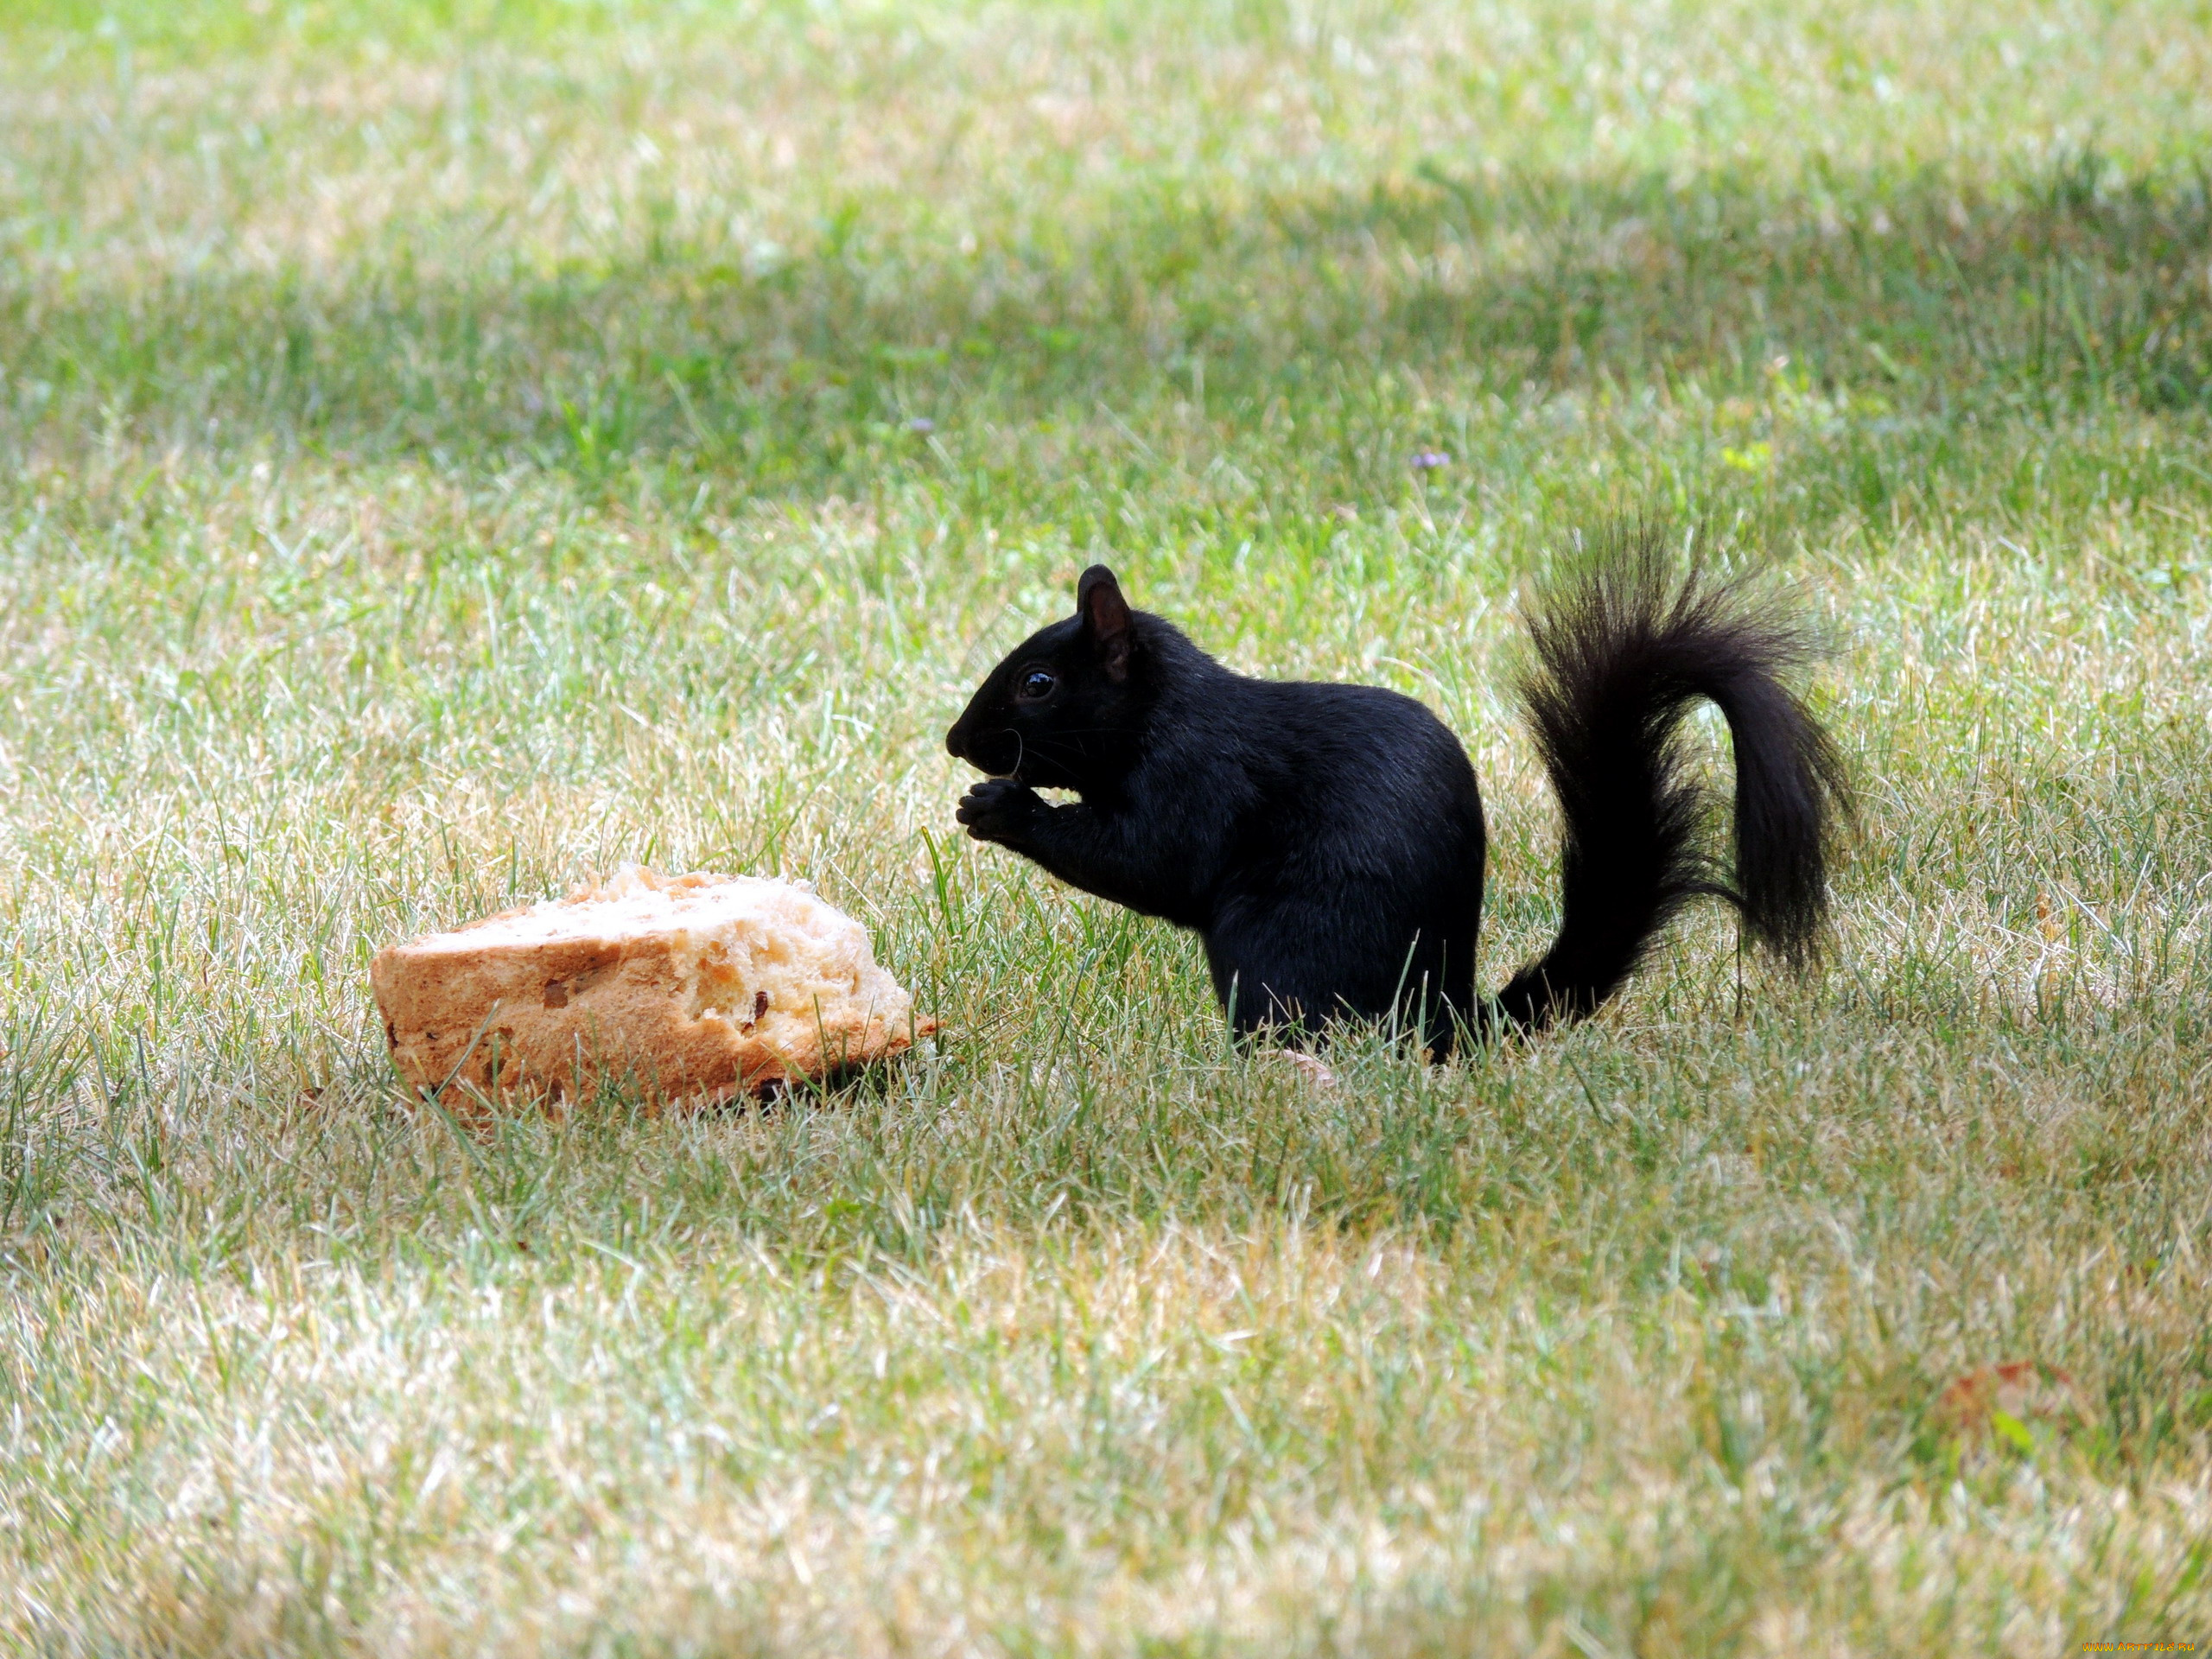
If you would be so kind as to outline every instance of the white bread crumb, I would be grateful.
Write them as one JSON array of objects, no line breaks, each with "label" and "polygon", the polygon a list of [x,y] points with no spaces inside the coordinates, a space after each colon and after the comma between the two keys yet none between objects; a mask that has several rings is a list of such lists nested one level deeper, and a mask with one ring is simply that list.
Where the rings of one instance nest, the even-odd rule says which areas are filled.
[{"label": "white bread crumb", "polygon": [[911,996],[874,962],[867,931],[798,882],[702,873],[670,876],[628,865],[611,879],[574,893],[386,949],[372,961],[372,977],[396,1066],[413,1090],[435,1090],[451,1105],[467,1093],[582,1096],[603,1082],[628,1082],[652,1100],[706,1101],[823,1075],[899,1053],[936,1025],[915,1016]]}]

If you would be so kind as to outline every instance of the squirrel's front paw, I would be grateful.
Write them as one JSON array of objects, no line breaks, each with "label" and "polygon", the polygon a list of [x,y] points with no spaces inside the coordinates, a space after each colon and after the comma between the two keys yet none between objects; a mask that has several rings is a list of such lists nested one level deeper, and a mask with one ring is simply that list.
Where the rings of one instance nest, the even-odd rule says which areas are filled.
[{"label": "squirrel's front paw", "polygon": [[959,802],[955,816],[974,838],[981,841],[1007,842],[1018,839],[1046,807],[1040,798],[1027,786],[1009,779],[993,778],[974,785]]}]

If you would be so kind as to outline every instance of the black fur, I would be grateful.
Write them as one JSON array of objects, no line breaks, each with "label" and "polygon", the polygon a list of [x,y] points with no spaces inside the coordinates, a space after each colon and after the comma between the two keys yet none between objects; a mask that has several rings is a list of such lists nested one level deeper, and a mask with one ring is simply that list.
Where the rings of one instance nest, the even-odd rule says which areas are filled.
[{"label": "black fur", "polygon": [[[1273,1025],[1312,1030],[1339,1019],[1408,1019],[1441,1052],[1459,1029],[1535,1028],[1590,1014],[1627,979],[1682,903],[1704,893],[1737,904],[1751,938],[1797,968],[1815,956],[1826,916],[1829,838],[1844,787],[1833,746],[1780,677],[1809,654],[1804,631],[1741,586],[1671,575],[1662,544],[1649,534],[1630,538],[1542,598],[1531,626],[1535,660],[1522,687],[1564,818],[1562,923],[1552,947],[1489,1001],[1473,982],[1486,852],[1475,775],[1457,738],[1421,702],[1376,687],[1251,679],[1222,668],[1164,620],[1128,607],[1110,570],[1095,565],[1080,579],[1077,616],[1040,630],[991,671],[946,738],[950,752],[992,775],[963,798],[957,816],[976,838],[1005,844],[1074,886],[1201,933],[1217,989],[1241,1034]],[[1677,732],[1689,704],[1702,696],[1724,712],[1736,753],[1734,884],[1724,883],[1695,844],[1709,791],[1685,771]],[[1038,787],[1076,791],[1079,804],[1049,805]]]}]

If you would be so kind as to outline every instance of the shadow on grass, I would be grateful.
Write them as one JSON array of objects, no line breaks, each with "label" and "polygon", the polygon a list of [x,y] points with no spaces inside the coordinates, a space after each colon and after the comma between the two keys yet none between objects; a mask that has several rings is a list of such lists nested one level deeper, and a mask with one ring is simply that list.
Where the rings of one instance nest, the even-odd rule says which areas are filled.
[{"label": "shadow on grass", "polygon": [[1374,397],[1598,391],[1694,382],[1714,397],[1758,391],[1779,357],[1810,385],[1870,388],[1901,414],[2001,410],[2044,415],[2095,404],[2200,411],[2212,397],[2212,187],[2203,171],[2126,172],[2084,152],[1993,190],[1958,185],[1940,170],[1827,176],[1784,189],[1754,175],[1456,177],[1433,168],[1362,191],[1267,195],[1249,203],[1151,195],[1092,204],[1087,222],[965,252],[872,233],[866,202],[846,203],[800,254],[756,268],[644,235],[636,257],[597,266],[521,270],[488,248],[474,275],[427,275],[399,238],[394,258],[342,273],[173,277],[128,287],[17,276],[0,289],[0,334],[10,365],[0,416],[9,448],[56,458],[115,440],[221,452],[319,450],[556,467],[588,478],[639,455],[683,456],[768,490],[834,487],[856,467],[957,421],[1021,422],[1187,398],[1233,425],[1261,423],[1279,397],[1315,410]]}]

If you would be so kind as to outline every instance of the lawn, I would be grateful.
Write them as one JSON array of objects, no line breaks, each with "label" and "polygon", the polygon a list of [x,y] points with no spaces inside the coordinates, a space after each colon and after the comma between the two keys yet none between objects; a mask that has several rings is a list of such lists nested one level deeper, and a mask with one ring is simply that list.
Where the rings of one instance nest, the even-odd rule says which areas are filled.
[{"label": "lawn", "polygon": [[[622,4],[620,0],[14,0],[0,32],[0,1649],[27,1654],[2022,1655],[2212,1638],[2212,12],[2203,0],[1662,0]],[[1380,682],[1424,698],[1464,737],[1491,807],[1490,985],[1549,936],[1556,821],[1511,694],[1521,603],[1578,537],[1642,518],[1798,595],[1836,642],[1814,686],[1859,793],[1827,966],[1797,982],[1739,958],[1729,919],[1701,909],[1599,1020],[1439,1070],[1378,1041],[1342,1053],[1334,1091],[1227,1045],[1195,944],[957,836],[944,732],[977,677],[1096,561],[1239,669]],[[402,1100],[367,993],[373,950],[630,861],[807,877],[860,918],[944,1037],[891,1072],[759,1109],[658,1117],[620,1097],[477,1131]]]}]

